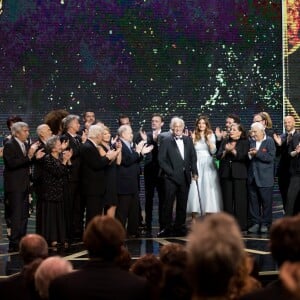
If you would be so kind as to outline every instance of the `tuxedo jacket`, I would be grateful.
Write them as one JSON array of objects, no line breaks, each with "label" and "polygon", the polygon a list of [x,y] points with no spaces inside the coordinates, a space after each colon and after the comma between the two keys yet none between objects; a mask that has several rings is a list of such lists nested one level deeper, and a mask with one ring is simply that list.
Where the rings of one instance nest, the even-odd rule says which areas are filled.
[{"label": "tuxedo jacket", "polygon": [[[31,162],[28,156],[24,156],[21,147],[15,139],[16,138],[12,138],[5,143],[3,151],[4,169],[3,175],[4,177],[4,186],[5,192],[24,192],[29,191],[30,181],[30,168]],[[26,147],[28,151],[28,144],[25,143],[25,147]]]},{"label": "tuxedo jacket", "polygon": [[81,181],[81,189],[83,195],[96,196],[103,195],[105,192],[106,184],[105,171],[105,167],[109,165],[110,162],[108,158],[101,156],[96,146],[88,139],[84,144],[82,144],[80,149],[81,161],[80,177]]},{"label": "tuxedo jacket", "polygon": [[233,155],[232,153],[227,153],[223,158],[223,152],[227,143],[232,140],[224,139],[221,145],[217,154],[217,157],[220,161],[220,165],[219,170],[220,178],[229,178],[242,179],[246,179],[248,175],[248,166],[249,158],[248,160],[249,143],[248,139],[240,139],[236,141],[236,145],[235,147],[237,154]]},{"label": "tuxedo jacket", "polygon": [[118,194],[134,194],[139,192],[139,184],[140,168],[139,164],[142,158],[143,157],[134,150],[135,149],[130,150],[126,144],[121,140],[122,146],[122,160],[120,165],[117,165],[117,188]]},{"label": "tuxedo jacket", "polygon": [[177,184],[185,184],[183,183],[191,184],[191,175],[198,175],[197,166],[197,158],[194,146],[191,138],[183,135],[184,153],[184,159],[181,155],[175,139],[173,135],[167,135],[161,142],[158,155],[159,164],[162,171],[163,176],[169,179]]},{"label": "tuxedo jacket", "polygon": [[[263,140],[256,154],[250,161],[248,176],[248,182],[251,183],[254,179],[258,187],[270,187],[274,185],[274,161],[276,154],[276,150],[274,141],[271,137],[267,136],[265,140]],[[256,143],[254,140],[250,140],[250,148],[255,148]]]},{"label": "tuxedo jacket", "polygon": [[76,300],[80,300],[84,299],[89,300],[114,300],[118,299],[127,300],[146,300],[150,298],[149,294],[150,294],[147,282],[142,278],[121,269],[113,263],[101,261],[92,260],[79,270],[59,277],[52,282],[49,289],[50,299],[57,300],[64,300],[69,299]]}]

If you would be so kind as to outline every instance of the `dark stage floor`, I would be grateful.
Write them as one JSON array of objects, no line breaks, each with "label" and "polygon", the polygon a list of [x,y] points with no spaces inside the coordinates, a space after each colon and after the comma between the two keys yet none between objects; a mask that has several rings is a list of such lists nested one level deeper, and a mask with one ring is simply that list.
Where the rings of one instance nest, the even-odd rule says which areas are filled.
[{"label": "dark stage floor", "polygon": [[[268,234],[254,235],[245,234],[243,236],[246,251],[254,257],[259,269],[259,274],[263,283],[273,279],[277,274],[277,267],[270,254],[268,245],[269,241]],[[173,242],[185,244],[187,238],[157,238],[155,237],[159,227],[153,227],[153,238],[142,237],[138,239],[131,239],[126,241],[126,245],[132,255],[132,259],[136,259],[147,253],[151,253],[158,255],[160,247],[165,244]],[[0,236],[0,279],[12,275],[19,271],[22,266],[18,253],[8,253],[8,240],[6,234],[6,227],[3,220],[3,209],[1,204],[2,229],[2,236]],[[76,243],[71,245],[69,249],[53,251],[53,249],[50,249],[50,255],[60,255],[71,261],[75,268],[80,267],[88,259],[87,254],[82,243]],[[274,193],[273,218],[276,219],[283,216],[281,200],[277,190],[275,188]],[[28,228],[28,232],[34,232],[35,224],[35,215],[33,214],[30,218]]]}]

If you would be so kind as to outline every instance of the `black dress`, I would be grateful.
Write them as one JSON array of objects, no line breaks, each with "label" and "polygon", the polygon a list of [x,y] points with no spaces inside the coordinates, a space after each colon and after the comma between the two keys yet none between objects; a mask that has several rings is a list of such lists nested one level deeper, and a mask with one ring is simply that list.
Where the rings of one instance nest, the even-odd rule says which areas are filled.
[{"label": "black dress", "polygon": [[[117,204],[117,173],[116,162],[112,161],[105,169],[106,187],[104,197],[104,206],[105,208],[109,208],[111,206],[116,206]],[[100,145],[106,153],[108,150],[105,146],[101,145]]]},{"label": "black dress", "polygon": [[45,156],[44,163],[44,189],[45,193],[44,196],[44,200],[42,204],[42,214],[44,218],[42,224],[41,233],[49,243],[56,241],[62,243],[66,241],[65,214],[64,207],[64,203],[66,195],[67,185],[67,177],[69,173],[69,170],[67,166],[63,165],[59,159],[57,159],[50,154]]}]

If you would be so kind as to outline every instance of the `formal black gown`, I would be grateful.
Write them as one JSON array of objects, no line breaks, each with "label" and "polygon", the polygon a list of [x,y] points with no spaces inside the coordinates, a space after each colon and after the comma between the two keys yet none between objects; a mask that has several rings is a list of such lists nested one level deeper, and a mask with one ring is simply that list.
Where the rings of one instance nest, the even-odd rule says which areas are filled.
[{"label": "formal black gown", "polygon": [[63,165],[59,159],[57,159],[50,154],[45,156],[44,163],[44,192],[45,190],[44,200],[42,204],[42,214],[44,218],[42,224],[41,233],[49,243],[56,241],[59,243],[64,243],[66,239],[65,205],[64,204],[66,195],[67,185],[67,179],[69,172],[68,166]]},{"label": "formal black gown", "polygon": [[[104,207],[107,208],[118,205],[117,204],[117,172],[116,163],[117,162],[113,161],[105,168],[106,188],[104,196]],[[100,145],[106,153],[108,150],[105,146],[101,145]]]}]

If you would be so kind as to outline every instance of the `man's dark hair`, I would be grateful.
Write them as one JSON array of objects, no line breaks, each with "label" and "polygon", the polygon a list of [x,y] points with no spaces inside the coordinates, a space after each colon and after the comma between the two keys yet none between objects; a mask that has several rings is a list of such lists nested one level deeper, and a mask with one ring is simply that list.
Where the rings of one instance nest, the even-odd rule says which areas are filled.
[{"label": "man's dark hair", "polygon": [[300,261],[300,214],[294,216],[287,216],[277,220],[272,224],[270,231],[270,247],[273,258],[276,260],[279,266],[286,261],[295,262]]},{"label": "man's dark hair", "polygon": [[121,223],[117,220],[107,216],[96,216],[88,224],[83,236],[83,240],[86,247],[91,258],[100,258],[107,261],[112,261],[116,259],[116,257],[120,255],[122,246],[125,240],[126,234],[124,228]]}]

